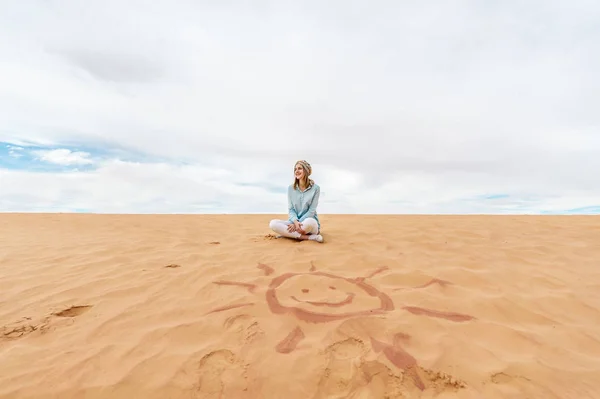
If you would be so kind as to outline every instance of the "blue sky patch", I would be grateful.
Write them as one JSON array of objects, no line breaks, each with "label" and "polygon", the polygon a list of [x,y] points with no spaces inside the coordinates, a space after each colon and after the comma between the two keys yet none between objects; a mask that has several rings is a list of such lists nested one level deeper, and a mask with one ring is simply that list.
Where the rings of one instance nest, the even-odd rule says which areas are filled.
[{"label": "blue sky patch", "polygon": [[[16,144],[8,142],[0,142],[0,168],[25,171],[54,173],[59,172],[92,171],[96,169],[99,163],[108,159],[119,159],[126,162],[153,163],[160,162],[166,162],[173,164],[172,160],[147,155],[142,153],[121,148],[114,148],[98,146],[69,144],[51,145],[23,144]],[[175,163],[182,165],[181,161]]]},{"label": "blue sky patch", "polygon": [[110,146],[105,143],[96,143],[97,145],[73,143],[63,143],[56,145],[47,145],[0,142],[0,168],[16,170],[21,170],[39,172],[55,172],[86,171],[95,170],[100,162],[109,159],[118,159],[125,162],[146,163],[167,163],[171,165],[183,166],[193,164],[183,160],[151,155],[119,146]]},{"label": "blue sky patch", "polygon": [[107,153],[101,150],[88,148],[70,148],[63,146],[18,145],[6,142],[0,142],[0,168],[40,172],[56,172],[85,171],[94,170],[98,161],[105,158]]},{"label": "blue sky patch", "polygon": [[591,215],[595,215],[600,214],[600,204],[595,206],[588,206],[569,209],[565,210],[549,211],[542,211],[541,214],[554,215]]},{"label": "blue sky patch", "polygon": [[596,206],[589,206],[576,208],[567,210],[566,212],[570,214],[600,214],[600,205]]}]

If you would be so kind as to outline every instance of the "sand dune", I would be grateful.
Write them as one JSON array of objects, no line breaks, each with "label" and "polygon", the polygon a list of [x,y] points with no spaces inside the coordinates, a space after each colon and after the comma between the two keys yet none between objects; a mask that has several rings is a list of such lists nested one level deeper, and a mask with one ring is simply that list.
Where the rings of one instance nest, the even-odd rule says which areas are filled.
[{"label": "sand dune", "polygon": [[552,216],[322,216],[325,243],[297,242],[268,236],[268,220],[281,215],[225,216],[163,216],[2,214],[0,265],[0,398],[284,398],[289,399],[362,398],[600,398],[600,217]]}]

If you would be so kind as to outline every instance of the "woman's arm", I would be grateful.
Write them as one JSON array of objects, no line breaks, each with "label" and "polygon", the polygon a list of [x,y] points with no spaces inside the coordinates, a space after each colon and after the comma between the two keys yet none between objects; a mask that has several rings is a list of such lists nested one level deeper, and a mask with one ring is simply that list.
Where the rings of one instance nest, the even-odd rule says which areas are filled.
[{"label": "woman's arm", "polygon": [[302,217],[299,221],[301,222],[308,218],[313,218],[316,213],[317,208],[318,206],[320,195],[320,187],[316,185],[315,189],[315,193],[313,197],[312,201],[307,211]]},{"label": "woman's arm", "polygon": [[288,220],[291,222],[296,222],[298,219],[297,213],[292,203],[291,195],[292,191],[292,187],[288,187]]}]

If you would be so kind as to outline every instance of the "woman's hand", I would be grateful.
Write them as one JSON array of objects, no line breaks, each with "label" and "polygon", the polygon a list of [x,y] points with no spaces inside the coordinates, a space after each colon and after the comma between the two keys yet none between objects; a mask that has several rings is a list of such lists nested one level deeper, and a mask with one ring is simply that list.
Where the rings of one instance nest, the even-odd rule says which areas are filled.
[{"label": "woman's hand", "polygon": [[295,224],[295,231],[299,232],[300,234],[304,235],[307,233],[303,230],[302,225],[300,222],[296,221],[294,224]]},{"label": "woman's hand", "polygon": [[289,224],[287,228],[288,232],[290,232],[291,233],[296,231],[296,222]]}]

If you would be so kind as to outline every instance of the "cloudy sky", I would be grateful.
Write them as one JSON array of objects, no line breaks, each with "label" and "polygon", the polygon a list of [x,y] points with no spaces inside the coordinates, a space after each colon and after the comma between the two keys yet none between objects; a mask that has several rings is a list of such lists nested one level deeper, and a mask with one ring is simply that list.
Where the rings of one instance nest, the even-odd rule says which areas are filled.
[{"label": "cloudy sky", "polygon": [[296,159],[306,159],[314,165],[313,177],[322,188],[319,213],[600,213],[600,4],[595,0],[457,1],[402,2],[398,1],[174,0],[0,0],[0,211],[136,213],[286,213],[286,191]]}]

